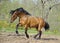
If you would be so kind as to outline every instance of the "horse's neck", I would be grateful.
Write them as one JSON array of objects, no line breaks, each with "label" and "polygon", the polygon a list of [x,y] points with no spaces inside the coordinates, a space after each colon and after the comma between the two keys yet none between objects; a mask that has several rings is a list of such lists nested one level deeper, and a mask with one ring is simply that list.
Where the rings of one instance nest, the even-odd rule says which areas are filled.
[{"label": "horse's neck", "polygon": [[20,18],[26,16],[26,14],[24,13],[22,13],[18,15]]},{"label": "horse's neck", "polygon": [[22,14],[18,16],[19,18],[19,22],[20,20],[20,18],[25,17],[29,17],[29,15]]}]

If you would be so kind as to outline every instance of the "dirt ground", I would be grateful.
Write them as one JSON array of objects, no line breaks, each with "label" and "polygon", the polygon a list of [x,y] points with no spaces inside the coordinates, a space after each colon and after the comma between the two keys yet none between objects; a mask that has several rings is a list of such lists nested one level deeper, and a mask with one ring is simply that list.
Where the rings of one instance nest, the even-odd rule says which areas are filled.
[{"label": "dirt ground", "polygon": [[28,40],[25,36],[25,34],[20,34],[22,35],[18,36],[14,33],[0,33],[0,43],[60,43],[60,36],[54,35],[50,35],[42,34],[42,35],[41,39],[36,39],[32,38],[34,37],[34,35],[30,35],[30,38]]}]

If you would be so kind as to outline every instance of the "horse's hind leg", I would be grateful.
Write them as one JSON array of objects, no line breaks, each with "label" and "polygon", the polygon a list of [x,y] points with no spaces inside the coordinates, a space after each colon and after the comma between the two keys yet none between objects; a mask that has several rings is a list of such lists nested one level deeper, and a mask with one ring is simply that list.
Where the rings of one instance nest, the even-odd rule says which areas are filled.
[{"label": "horse's hind leg", "polygon": [[41,37],[42,31],[38,31],[40,32],[38,33],[33,37],[35,38],[39,35],[38,39],[42,38]]},{"label": "horse's hind leg", "polygon": [[35,38],[40,34],[38,33],[33,37]]},{"label": "horse's hind leg", "polygon": [[39,31],[39,38],[38,39],[42,38],[41,37],[42,31]]},{"label": "horse's hind leg", "polygon": [[19,34],[18,29],[19,24],[17,24],[16,27],[16,34]]},{"label": "horse's hind leg", "polygon": [[41,32],[42,26],[40,24],[38,28],[39,35],[38,39],[40,39],[42,34],[42,30]]},{"label": "horse's hind leg", "polygon": [[38,29],[38,34],[36,34],[34,38],[35,38],[39,35],[38,39],[42,38],[41,37],[42,31],[41,30],[42,28],[39,24],[37,31]]},{"label": "horse's hind leg", "polygon": [[38,31],[40,32],[38,33],[33,37],[35,38],[39,35],[38,39],[42,38],[41,37],[42,31]]}]

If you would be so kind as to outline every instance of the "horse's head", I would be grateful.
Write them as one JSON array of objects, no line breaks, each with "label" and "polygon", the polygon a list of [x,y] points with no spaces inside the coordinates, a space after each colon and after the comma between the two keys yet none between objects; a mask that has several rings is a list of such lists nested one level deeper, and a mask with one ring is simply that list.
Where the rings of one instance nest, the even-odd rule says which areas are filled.
[{"label": "horse's head", "polygon": [[11,10],[10,15],[11,13],[11,18],[10,22],[12,23],[17,17],[17,14],[15,10]]},{"label": "horse's head", "polygon": [[18,8],[14,10],[12,10],[10,11],[11,17],[11,21],[10,19],[11,24],[17,17],[24,15],[22,16],[26,15],[30,15],[28,12],[21,7],[22,8]]},{"label": "horse's head", "polygon": [[11,24],[23,11],[24,13],[23,8],[18,8],[14,10],[12,10],[10,11],[11,17],[11,21],[10,19]]}]

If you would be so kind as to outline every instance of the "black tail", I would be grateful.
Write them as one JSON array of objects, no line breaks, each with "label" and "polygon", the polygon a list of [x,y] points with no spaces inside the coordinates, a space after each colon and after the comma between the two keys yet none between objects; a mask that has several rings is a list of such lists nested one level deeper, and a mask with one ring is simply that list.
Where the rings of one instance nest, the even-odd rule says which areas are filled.
[{"label": "black tail", "polygon": [[45,27],[44,25],[45,30],[49,30],[49,25],[46,21],[45,23]]}]

